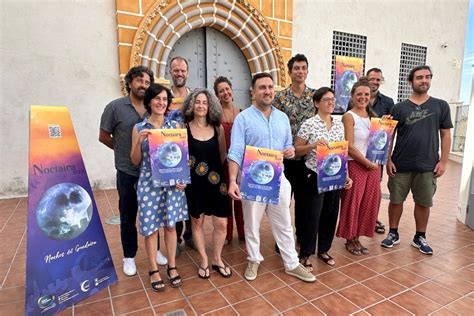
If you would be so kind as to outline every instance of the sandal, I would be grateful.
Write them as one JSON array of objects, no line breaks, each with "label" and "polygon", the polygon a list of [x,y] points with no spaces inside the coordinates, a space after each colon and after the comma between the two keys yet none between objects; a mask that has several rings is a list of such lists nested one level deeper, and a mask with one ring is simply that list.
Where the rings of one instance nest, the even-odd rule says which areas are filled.
[{"label": "sandal", "polygon": [[304,258],[300,258],[300,264],[301,264],[310,272],[314,271],[313,270],[313,266],[311,262],[309,261],[309,257],[302,257]]},{"label": "sandal", "polygon": [[352,241],[347,241],[345,245],[348,252],[349,252],[354,255],[359,256],[361,255],[361,252]]},{"label": "sandal", "polygon": [[[199,278],[204,279],[208,279],[210,276],[210,271],[208,266],[205,267],[205,268],[201,266],[199,266],[198,273]],[[205,273],[203,274],[199,273],[202,271]]]},{"label": "sandal", "polygon": [[171,277],[170,272],[172,270],[177,270],[177,268],[168,266],[167,270],[167,274],[169,282],[171,287],[176,288],[180,287],[182,284],[182,280],[179,274],[173,277]]},{"label": "sandal", "polygon": [[[162,292],[165,290],[165,286],[164,281],[160,279],[159,281],[151,281],[151,287],[153,291],[158,292]],[[149,271],[148,274],[150,277],[155,274],[160,272],[158,271],[160,270],[152,270],[154,271]]]},{"label": "sandal", "polygon": [[326,252],[318,252],[317,257],[318,255],[318,258],[328,265],[330,266],[334,266],[335,264],[335,260]]},{"label": "sandal", "polygon": [[376,222],[375,228],[375,232],[379,234],[384,234],[385,232],[385,225],[381,223],[378,219]]},{"label": "sandal", "polygon": [[[225,266],[221,266],[214,264],[212,264],[212,266],[213,270],[217,271],[222,277],[226,278],[230,278],[232,275],[232,271],[229,266],[223,265]],[[229,271],[229,273],[227,273],[227,268]],[[223,271],[225,272],[222,272]]]}]

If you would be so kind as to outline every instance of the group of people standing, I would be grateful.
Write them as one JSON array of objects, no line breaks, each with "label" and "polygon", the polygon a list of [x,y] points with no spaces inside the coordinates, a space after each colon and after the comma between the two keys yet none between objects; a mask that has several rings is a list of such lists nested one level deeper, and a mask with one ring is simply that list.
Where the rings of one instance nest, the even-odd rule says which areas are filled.
[{"label": "group of people standing", "polygon": [[[197,250],[200,256],[197,275],[205,280],[210,277],[210,267],[224,278],[232,276],[232,269],[221,259],[222,247],[232,240],[234,215],[239,239],[245,240],[249,262],[243,276],[250,281],[257,277],[259,265],[264,259],[260,251],[260,226],[263,213],[267,214],[276,244],[276,251],[281,254],[286,273],[307,282],[315,282],[310,259],[313,254],[330,266],[337,264],[329,253],[334,235],[346,239],[346,250],[353,255],[369,254],[369,250],[360,241],[360,236],[373,237],[374,231],[383,232],[384,227],[377,219],[380,203],[381,166],[365,158],[371,117],[393,118],[399,121],[396,145],[387,165],[390,195],[389,218],[391,230],[381,246],[389,248],[399,243],[398,227],[404,200],[411,189],[414,195],[417,230],[412,245],[427,254],[432,253],[425,235],[436,179],[445,172],[452,124],[447,103],[427,95],[432,74],[428,65],[413,69],[408,79],[414,89],[410,99],[394,106],[392,100],[378,92],[383,79],[381,69],[373,68],[352,87],[349,110],[340,119],[333,116],[336,92],[327,86],[315,90],[307,87],[308,61],[304,55],[298,53],[288,61],[288,70],[291,86],[275,94],[273,78],[268,72],[253,75],[251,91],[255,103],[242,111],[233,104],[232,83],[225,77],[216,78],[213,93],[205,89],[191,90],[185,86],[188,73],[188,64],[185,58],[175,57],[170,62],[170,74],[173,82],[172,89],[154,83],[153,72],[142,66],[132,68],[125,77],[128,96],[116,100],[107,105],[101,119],[99,140],[114,150],[124,259],[123,271],[127,275],[134,275],[136,271],[137,232],[135,223],[138,212],[140,234],[144,236],[150,267],[149,274],[153,291],[162,291],[166,288],[158,270],[158,265],[166,265],[170,287],[178,287],[183,283],[176,266],[176,257],[179,253],[184,221],[187,227],[183,237],[185,244]],[[151,130],[159,128],[187,128],[191,183],[162,188],[152,179],[148,138]],[[278,205],[242,200],[239,186],[240,174],[246,145],[282,151],[284,158]],[[344,189],[318,193],[316,147],[345,140],[349,143],[348,174]],[[212,216],[212,260],[208,259],[203,228],[205,215]],[[159,250],[159,228],[164,228],[167,259]],[[296,244],[291,223],[290,204],[293,194]],[[438,156],[439,133],[441,137],[441,157]]]}]

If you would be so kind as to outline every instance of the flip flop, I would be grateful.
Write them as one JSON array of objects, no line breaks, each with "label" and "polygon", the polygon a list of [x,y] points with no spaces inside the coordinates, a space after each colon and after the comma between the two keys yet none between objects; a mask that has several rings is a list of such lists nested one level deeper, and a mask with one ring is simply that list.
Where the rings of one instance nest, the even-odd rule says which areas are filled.
[{"label": "flip flop", "polygon": [[[199,278],[204,279],[208,279],[210,276],[210,271],[208,266],[205,267],[199,266],[198,273]],[[202,271],[204,271],[204,274],[199,273]]]},{"label": "flip flop", "polygon": [[326,252],[322,252],[317,254],[318,258],[328,265],[330,266],[334,266],[335,264],[335,260]]},{"label": "flip flop", "polygon": [[[217,271],[222,277],[226,278],[230,278],[232,275],[232,271],[229,266],[223,265],[225,266],[221,266],[214,264],[212,264],[212,266],[213,270]],[[227,268],[229,269],[229,273],[228,274],[224,274],[227,272]],[[223,271],[225,272],[222,272]]]}]

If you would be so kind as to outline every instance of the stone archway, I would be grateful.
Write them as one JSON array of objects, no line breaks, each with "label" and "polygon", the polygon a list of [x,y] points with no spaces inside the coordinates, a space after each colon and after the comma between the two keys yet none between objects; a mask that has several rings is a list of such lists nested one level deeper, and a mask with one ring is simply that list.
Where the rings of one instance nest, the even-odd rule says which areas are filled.
[{"label": "stone archway", "polygon": [[182,3],[175,1],[163,1],[153,6],[144,16],[137,30],[133,41],[130,59],[130,66],[144,65],[153,70],[159,79],[164,78],[165,74],[166,61],[173,46],[180,37],[191,30],[203,27],[211,27],[227,35],[239,47],[246,58],[252,74],[264,71],[271,73],[276,85],[286,86],[283,58],[277,39],[263,16],[245,0],[229,2],[219,1],[190,1]]}]

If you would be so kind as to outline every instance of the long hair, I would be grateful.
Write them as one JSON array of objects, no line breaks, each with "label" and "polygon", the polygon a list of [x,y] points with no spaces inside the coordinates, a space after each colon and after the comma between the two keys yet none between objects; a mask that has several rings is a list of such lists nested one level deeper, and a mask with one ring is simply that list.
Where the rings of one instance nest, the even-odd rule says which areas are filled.
[{"label": "long hair", "polygon": [[196,89],[189,94],[186,98],[183,104],[182,113],[185,122],[188,123],[194,119],[194,106],[196,99],[199,94],[204,94],[208,101],[208,111],[206,117],[206,122],[216,127],[219,127],[221,123],[222,110],[219,102],[217,98],[211,93],[206,89]]},{"label": "long hair", "polygon": [[[364,76],[361,76],[358,80],[353,86],[351,90],[351,98],[348,104],[347,111],[351,110],[353,107],[352,97],[354,96],[355,92],[358,87],[368,87],[370,91],[370,88],[368,78]],[[377,116],[376,112],[372,109],[372,107],[369,102],[366,107],[366,110],[369,116],[369,118],[373,117],[377,117]]]}]

